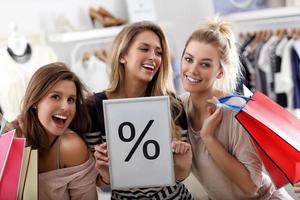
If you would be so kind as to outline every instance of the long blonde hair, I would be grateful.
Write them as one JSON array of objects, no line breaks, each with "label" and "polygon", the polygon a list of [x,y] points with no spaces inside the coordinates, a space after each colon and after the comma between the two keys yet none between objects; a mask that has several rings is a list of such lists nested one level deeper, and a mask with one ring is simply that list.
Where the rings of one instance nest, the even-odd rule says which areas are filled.
[{"label": "long blonde hair", "polygon": [[214,87],[217,89],[222,91],[226,93],[230,93],[234,92],[241,77],[241,67],[237,50],[235,43],[235,38],[230,26],[230,24],[224,21],[217,17],[213,20],[209,20],[205,22],[193,32],[186,42],[184,50],[182,55],[184,54],[187,46],[191,41],[195,41],[202,42],[213,45],[218,48],[218,52],[220,57],[220,62],[224,72],[222,78],[215,81]]},{"label": "long blonde hair", "polygon": [[[178,128],[175,124],[174,120],[178,118],[182,111],[181,105],[174,95],[168,87],[168,80],[172,71],[170,60],[170,53],[167,41],[164,33],[161,28],[157,25],[151,22],[147,21],[143,21],[141,22],[133,23],[124,27],[120,33],[118,34],[113,42],[108,61],[109,75],[109,85],[106,91],[113,94],[120,92],[121,86],[123,84],[125,75],[124,64],[119,62],[122,56],[128,51],[138,34],[147,31],[151,31],[159,37],[161,45],[162,51],[162,62],[157,72],[153,78],[148,84],[145,96],[162,96],[169,95],[172,109],[172,114],[173,118],[172,123],[173,133],[173,137],[179,138]],[[181,111],[178,113],[174,114],[174,110]]]}]

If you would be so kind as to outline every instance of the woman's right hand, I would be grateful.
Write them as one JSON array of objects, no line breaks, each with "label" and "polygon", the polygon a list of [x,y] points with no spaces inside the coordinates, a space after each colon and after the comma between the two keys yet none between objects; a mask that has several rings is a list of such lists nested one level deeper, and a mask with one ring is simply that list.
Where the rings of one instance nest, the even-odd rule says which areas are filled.
[{"label": "woman's right hand", "polygon": [[219,100],[215,97],[212,98],[207,101],[209,103],[207,107],[207,117],[204,121],[200,132],[201,136],[202,139],[204,140],[208,138],[214,137],[215,130],[221,121],[222,117],[222,110],[220,107],[216,107],[215,105],[218,101]]},{"label": "woman's right hand", "polygon": [[95,166],[97,170],[99,170],[100,175],[101,173],[102,180],[106,183],[110,183],[109,166],[109,161],[107,151],[107,144],[105,143],[101,143],[103,144],[96,145],[95,148],[94,156],[96,160]]}]

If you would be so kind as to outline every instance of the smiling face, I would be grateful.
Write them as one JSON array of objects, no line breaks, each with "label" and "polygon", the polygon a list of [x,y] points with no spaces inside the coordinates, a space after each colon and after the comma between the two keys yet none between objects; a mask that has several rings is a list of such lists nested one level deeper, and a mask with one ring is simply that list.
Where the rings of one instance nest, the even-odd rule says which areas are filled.
[{"label": "smiling face", "polygon": [[75,115],[76,109],[76,87],[74,82],[69,80],[63,80],[56,83],[47,93],[37,104],[36,106],[38,118],[41,123],[46,130],[49,135],[49,137],[53,137],[53,135],[62,135],[66,131],[73,119]]},{"label": "smiling face", "polygon": [[216,79],[221,78],[223,73],[223,69],[220,65],[220,59],[218,53],[218,49],[212,45],[202,42],[192,40],[186,47],[186,48],[181,61],[181,77],[183,86],[185,90],[191,93],[194,93],[211,91],[214,89],[213,86]]},{"label": "smiling face", "polygon": [[144,82],[150,82],[158,70],[161,65],[162,59],[162,49],[159,37],[155,33],[151,31],[144,31],[137,35],[127,52],[120,60],[124,65],[126,80],[136,80]]}]

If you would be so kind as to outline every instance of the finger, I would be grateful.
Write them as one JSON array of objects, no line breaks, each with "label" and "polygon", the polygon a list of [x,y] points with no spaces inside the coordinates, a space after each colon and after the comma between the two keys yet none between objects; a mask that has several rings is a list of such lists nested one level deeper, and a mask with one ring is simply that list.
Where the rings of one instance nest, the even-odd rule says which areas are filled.
[{"label": "finger", "polygon": [[108,162],[100,161],[96,161],[95,166],[96,169],[99,170],[108,170],[109,164]]},{"label": "finger", "polygon": [[106,143],[102,143],[104,144],[96,145],[95,146],[95,151],[101,152],[102,153],[107,154],[107,148]]},{"label": "finger", "polygon": [[182,146],[180,142],[178,143],[177,143],[175,151],[176,154],[181,154]]},{"label": "finger", "polygon": [[185,142],[184,141],[183,147],[184,145],[184,151],[181,153],[186,153],[191,150],[191,147],[189,143]]},{"label": "finger", "polygon": [[214,95],[212,98],[207,100],[207,102],[215,105],[220,102],[219,101]]},{"label": "finger", "polygon": [[218,107],[214,112],[212,115],[215,116],[221,115],[222,112],[222,108],[220,107]]},{"label": "finger", "polygon": [[177,153],[179,152],[180,146],[180,141],[176,140],[177,141],[172,141],[172,152]]},{"label": "finger", "polygon": [[109,160],[107,155],[105,154],[103,154],[100,152],[95,151],[94,154],[94,158],[95,156],[96,160],[100,160],[107,161]]}]

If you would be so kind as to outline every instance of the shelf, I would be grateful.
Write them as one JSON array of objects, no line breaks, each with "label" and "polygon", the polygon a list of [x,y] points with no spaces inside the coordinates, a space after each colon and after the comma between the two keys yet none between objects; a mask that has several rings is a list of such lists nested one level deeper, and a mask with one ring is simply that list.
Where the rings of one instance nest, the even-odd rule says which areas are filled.
[{"label": "shelf", "polygon": [[237,23],[252,21],[261,20],[269,20],[282,18],[286,18],[299,17],[300,15],[300,7],[281,7],[279,8],[272,8],[259,10],[255,11],[251,11],[236,13],[225,15],[224,18],[225,20]]},{"label": "shelf", "polygon": [[48,36],[48,40],[49,42],[62,43],[73,42],[86,40],[97,39],[101,39],[115,37],[121,30],[124,26],[114,26],[116,27],[102,28],[84,31],[74,32],[63,33],[59,33],[49,34]]}]

